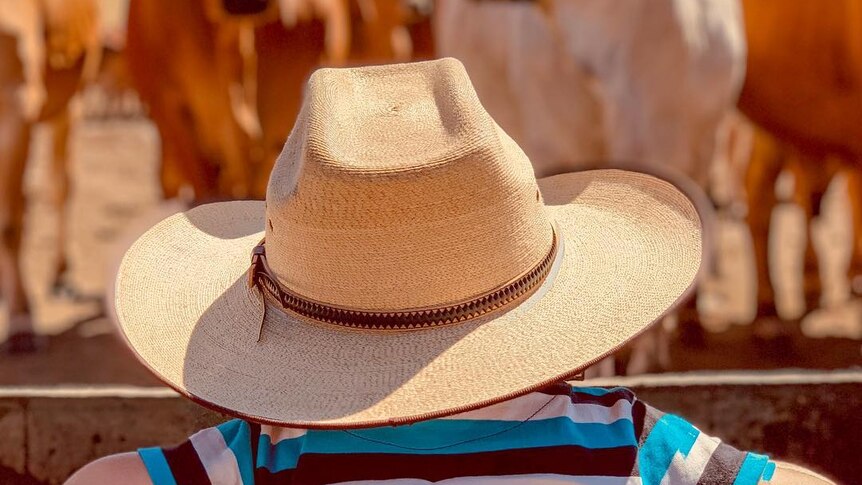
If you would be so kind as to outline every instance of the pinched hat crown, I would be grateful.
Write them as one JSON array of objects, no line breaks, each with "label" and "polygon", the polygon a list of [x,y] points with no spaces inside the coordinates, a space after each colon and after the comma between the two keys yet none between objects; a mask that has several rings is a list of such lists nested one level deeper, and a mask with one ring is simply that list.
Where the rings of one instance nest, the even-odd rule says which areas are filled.
[{"label": "pinched hat crown", "polygon": [[549,254],[554,237],[529,160],[483,109],[460,62],[450,59],[419,64],[386,66],[356,70],[322,69],[312,74],[301,113],[271,176],[266,205],[266,256],[273,275],[282,286],[307,299],[357,310],[386,311],[439,307],[469,300],[501,288],[532,270]]}]

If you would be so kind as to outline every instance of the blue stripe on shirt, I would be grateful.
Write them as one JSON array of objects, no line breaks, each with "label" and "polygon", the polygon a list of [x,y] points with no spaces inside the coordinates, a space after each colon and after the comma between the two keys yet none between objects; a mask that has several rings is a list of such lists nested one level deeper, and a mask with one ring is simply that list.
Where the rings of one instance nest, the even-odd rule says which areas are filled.
[{"label": "blue stripe on shirt", "polygon": [[765,468],[762,476],[762,480],[767,481],[771,481],[774,475],[776,467],[776,462],[769,461]]},{"label": "blue stripe on shirt", "polygon": [[594,396],[602,396],[616,392],[622,391],[626,393],[632,393],[628,388],[620,387],[607,388],[597,387],[581,387],[573,386],[572,388],[573,392],[586,394]]},{"label": "blue stripe on shirt", "polygon": [[239,419],[235,419],[224,423],[216,427],[222,435],[225,442],[230,450],[234,453],[239,469],[241,479],[244,485],[252,485],[254,482],[254,474],[251,449],[251,432],[250,425],[244,421]]},{"label": "blue stripe on shirt", "polygon": [[759,481],[765,470],[769,461],[767,456],[749,452],[747,453],[736,478],[732,485],[748,485],[746,484],[756,485]]},{"label": "blue stripe on shirt", "polygon": [[638,453],[638,468],[644,485],[659,485],[667,473],[677,452],[685,457],[689,454],[700,432],[688,422],[677,416],[670,414],[664,414],[655,424]]},{"label": "blue stripe on shirt", "polygon": [[[637,445],[631,420],[621,419],[611,424],[595,423],[576,423],[567,417],[558,417],[519,424],[501,420],[464,420],[444,419],[427,421],[400,427],[384,427],[344,432],[320,431],[309,430],[305,436],[282,440],[272,446],[269,436],[261,434],[258,451],[259,464],[274,472],[296,468],[300,454],[373,453],[428,455],[439,454],[463,454],[540,447],[574,445],[597,449]],[[466,438],[487,436],[478,440],[444,448],[438,448],[451,444],[454,435]],[[372,440],[425,449],[407,449],[367,440]]]},{"label": "blue stripe on shirt", "polygon": [[161,448],[142,448],[138,450],[138,454],[145,466],[152,482],[155,485],[177,485],[166,459]]}]

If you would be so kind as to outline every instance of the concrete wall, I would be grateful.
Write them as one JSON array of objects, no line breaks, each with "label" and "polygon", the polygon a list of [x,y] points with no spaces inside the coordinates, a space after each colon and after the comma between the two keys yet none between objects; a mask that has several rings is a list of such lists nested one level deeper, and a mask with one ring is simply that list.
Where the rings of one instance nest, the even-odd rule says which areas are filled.
[{"label": "concrete wall", "polygon": [[[858,437],[862,435],[862,371],[842,371],[826,373],[772,373],[659,375],[589,381],[589,385],[621,385],[633,388],[642,399],[665,411],[681,414],[709,433],[719,436],[737,447],[769,453],[774,457],[804,464],[850,484],[862,473]],[[166,389],[114,387],[110,388],[0,388],[0,484],[59,483],[73,471],[92,459],[115,452],[132,450],[138,447],[179,442],[198,429],[215,424],[225,418],[188,402]]]},{"label": "concrete wall", "polygon": [[202,409],[169,390],[152,388],[113,388],[0,389],[0,458],[0,484],[60,483],[76,469],[95,458],[116,452],[133,450],[139,447],[178,442],[198,429],[216,424],[226,418]]}]

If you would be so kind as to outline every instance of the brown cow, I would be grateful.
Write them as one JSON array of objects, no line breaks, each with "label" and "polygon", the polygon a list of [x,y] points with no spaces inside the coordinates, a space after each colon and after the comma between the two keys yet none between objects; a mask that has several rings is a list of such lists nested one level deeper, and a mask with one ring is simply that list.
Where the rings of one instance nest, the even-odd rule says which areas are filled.
[{"label": "brown cow", "polygon": [[[743,6],[748,42],[747,76],[739,101],[741,111],[781,143],[775,144],[757,136],[746,180],[748,192],[749,219],[758,267],[758,316],[768,335],[783,334],[775,306],[775,293],[769,277],[767,253],[770,215],[775,204],[774,183],[781,170],[787,168],[795,172],[801,204],[809,219],[819,214],[822,196],[829,182],[837,172],[849,170],[850,189],[854,208],[854,242],[853,261],[849,269],[851,276],[857,275],[862,266],[862,212],[860,194],[859,163],[862,159],[862,3],[852,0],[819,1],[815,0],[798,0],[789,3],[772,0],[745,0]],[[810,236],[806,255],[806,296],[809,310],[818,304],[821,287]]]},{"label": "brown cow", "polygon": [[204,3],[166,0],[130,0],[126,45],[129,72],[139,93],[158,129],[162,145],[162,188],[166,197],[176,197],[185,183],[190,185],[197,200],[221,197],[246,197],[250,191],[250,139],[233,114],[229,93],[232,85],[238,82],[241,59],[238,47],[238,29],[236,25],[218,23],[207,15]]},{"label": "brown cow", "polygon": [[409,34],[405,27],[407,12],[400,3],[387,0],[281,0],[268,2],[208,0],[179,5],[167,0],[131,0],[126,47],[130,71],[160,133],[163,147],[162,184],[165,197],[175,197],[185,183],[192,186],[196,199],[264,196],[269,170],[289,133],[298,110],[302,87],[309,73],[322,63],[338,65],[351,61],[376,62],[409,57],[410,49]]},{"label": "brown cow", "polygon": [[[260,122],[262,154],[264,163],[257,172],[253,191],[256,198],[264,198],[270,169],[282,148],[300,107],[302,87],[309,74],[322,63],[340,65],[346,62],[352,45],[349,8],[346,2],[339,0],[326,10],[287,27],[283,21],[271,21],[258,26],[254,32],[256,72],[256,96],[253,102]],[[339,43],[330,42],[333,30],[342,31],[335,36],[343,40]]]},{"label": "brown cow", "polygon": [[58,286],[65,268],[65,218],[62,214],[68,191],[66,172],[69,121],[68,102],[81,86],[85,72],[92,74],[98,62],[98,12],[93,0],[55,0],[40,2],[25,0],[4,0],[2,7],[3,19],[0,23],[0,277],[0,295],[5,299],[9,320],[9,333],[4,349],[11,352],[33,350],[34,342],[28,300],[21,278],[20,254],[25,204],[23,189],[23,175],[28,157],[32,126],[37,122],[49,122],[53,127],[52,171],[55,191],[53,201],[58,213],[58,255],[53,276],[54,285]]},{"label": "brown cow", "polygon": [[347,63],[375,63],[412,58],[412,44],[407,26],[412,18],[402,2],[389,0],[349,0],[346,12],[350,12],[349,53],[346,57],[337,56],[326,50],[325,39],[331,29],[342,25],[332,19],[340,13],[334,8],[324,16],[286,28],[283,23],[272,22],[259,26],[255,33],[258,71],[257,82],[257,110],[260,122],[265,163],[258,172],[254,193],[256,197],[263,198],[270,170],[282,148],[300,108],[301,91],[308,76],[322,62],[335,65]]}]

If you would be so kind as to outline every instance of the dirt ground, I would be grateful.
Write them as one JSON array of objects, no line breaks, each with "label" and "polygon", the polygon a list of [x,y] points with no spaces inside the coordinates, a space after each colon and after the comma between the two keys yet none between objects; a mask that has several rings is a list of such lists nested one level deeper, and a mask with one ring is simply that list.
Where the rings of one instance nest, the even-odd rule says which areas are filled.
[{"label": "dirt ground", "polygon": [[[38,331],[47,336],[44,350],[36,354],[0,358],[0,385],[47,385],[59,383],[158,385],[116,337],[102,298],[124,243],[134,231],[177,209],[175,205],[159,204],[157,182],[158,137],[153,126],[142,118],[89,120],[79,123],[72,135],[70,174],[73,182],[71,201],[67,209],[70,230],[62,246],[70,256],[69,280],[81,295],[77,300],[49,292],[48,272],[60,246],[54,225],[58,215],[49,204],[48,144],[51,134],[42,126],[36,132],[26,178],[29,209],[26,218],[24,265]],[[808,314],[793,336],[795,352],[773,355],[752,340],[749,322],[754,312],[755,275],[746,226],[737,221],[722,217],[718,225],[718,276],[706,283],[700,304],[708,330],[706,347],[693,349],[674,341],[671,347],[673,370],[716,369],[764,369],[784,367],[839,368],[862,365],[862,301],[848,300],[849,287],[842,274],[849,252],[849,220],[843,185],[839,179],[827,196],[825,216],[818,222],[815,241],[822,257],[827,290],[824,301],[832,307]],[[784,316],[797,317],[804,313],[799,272],[805,240],[800,211],[789,205],[776,211],[773,246],[777,249],[779,305]],[[5,328],[4,316],[0,312],[0,329]]]}]

